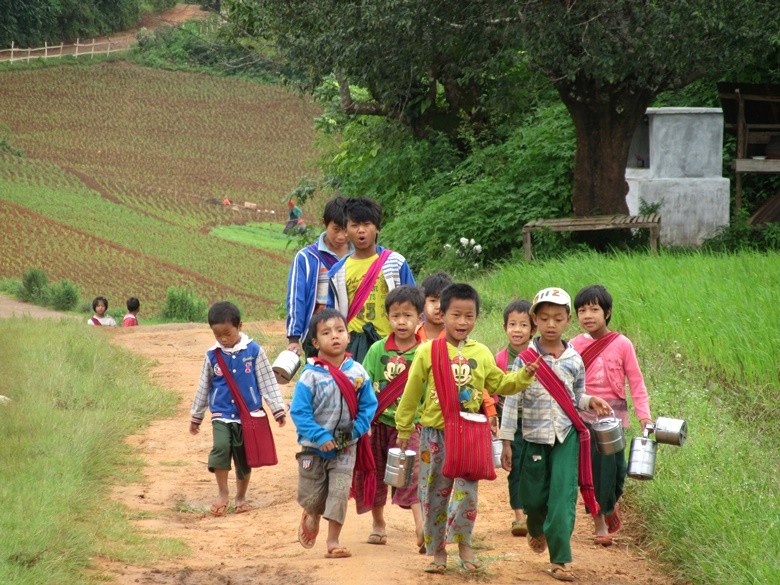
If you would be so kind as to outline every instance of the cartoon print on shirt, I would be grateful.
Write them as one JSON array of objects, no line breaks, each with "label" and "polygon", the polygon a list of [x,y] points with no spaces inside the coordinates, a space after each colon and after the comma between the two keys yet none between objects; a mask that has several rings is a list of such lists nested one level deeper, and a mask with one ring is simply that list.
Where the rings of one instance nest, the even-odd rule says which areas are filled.
[{"label": "cartoon print on shirt", "polygon": [[477,365],[476,360],[457,355],[451,361],[451,367],[454,379],[458,388],[458,399],[462,410],[470,411],[474,409],[467,408],[467,403],[472,402],[479,397],[481,400],[481,390],[477,390],[468,384],[473,380],[473,370]]}]

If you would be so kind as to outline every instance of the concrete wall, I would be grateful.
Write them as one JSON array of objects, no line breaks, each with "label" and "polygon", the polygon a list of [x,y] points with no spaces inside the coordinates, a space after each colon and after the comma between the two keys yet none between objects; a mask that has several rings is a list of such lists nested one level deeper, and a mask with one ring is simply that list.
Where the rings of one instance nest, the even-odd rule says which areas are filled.
[{"label": "concrete wall", "polygon": [[[723,115],[719,108],[648,108],[647,113],[647,124],[636,131],[626,174],[629,190],[626,200],[631,214],[638,214],[640,199],[649,204],[661,203],[661,241],[664,245],[681,246],[698,246],[706,238],[713,236],[719,227],[729,224],[729,180],[722,177]],[[644,168],[636,168],[639,159],[644,159]]]}]

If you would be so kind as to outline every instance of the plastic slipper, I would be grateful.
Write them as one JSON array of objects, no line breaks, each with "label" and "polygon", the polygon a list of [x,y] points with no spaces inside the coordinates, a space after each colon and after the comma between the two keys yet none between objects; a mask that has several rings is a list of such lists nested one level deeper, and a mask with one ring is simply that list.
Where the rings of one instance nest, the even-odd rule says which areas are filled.
[{"label": "plastic slipper", "polygon": [[618,505],[616,502],[613,513],[605,516],[605,521],[608,527],[608,532],[612,534],[618,531],[622,527],[622,523],[619,514],[619,510]]},{"label": "plastic slipper", "polygon": [[418,553],[423,555],[426,554],[427,551],[425,543],[418,545]]},{"label": "plastic slipper", "polygon": [[383,533],[371,533],[368,538],[367,542],[370,544],[379,545],[385,545],[387,542],[387,534]]},{"label": "plastic slipper", "polygon": [[606,547],[613,545],[613,537],[609,535],[595,535],[593,539],[594,543]]},{"label": "plastic slipper", "polygon": [[351,552],[347,548],[343,547],[338,547],[328,551],[325,555],[325,558],[331,558],[329,559],[338,558],[347,558],[352,556]]},{"label": "plastic slipper", "polygon": [[298,529],[298,540],[303,547],[310,550],[315,544],[319,529],[318,527],[311,531],[307,526],[307,519],[311,517],[304,510]]},{"label": "plastic slipper", "polygon": [[533,536],[529,533],[527,536],[528,543],[531,550],[535,552],[540,554],[544,552],[547,548],[547,543],[546,538],[544,534],[537,536]]},{"label": "plastic slipper", "polygon": [[458,559],[458,566],[465,572],[469,574],[476,574],[481,573],[485,571],[485,563],[477,559],[469,561],[462,559]]},{"label": "plastic slipper", "polygon": [[235,513],[238,514],[245,513],[249,512],[252,508],[252,506],[246,502],[241,503],[235,506]]},{"label": "plastic slipper", "polygon": [[522,537],[527,535],[528,533],[526,522],[523,520],[516,520],[512,522],[511,533],[513,536]]},{"label": "plastic slipper", "polygon": [[560,581],[564,581],[571,582],[576,580],[575,576],[570,570],[559,566],[555,566],[551,568],[544,571],[555,579]]},{"label": "plastic slipper", "polygon": [[227,508],[227,504],[223,504],[213,503],[211,506],[209,511],[212,516],[219,517],[224,516]]},{"label": "plastic slipper", "polygon": [[446,564],[437,562],[432,562],[424,568],[424,572],[434,574],[442,574],[446,573],[446,568],[447,570]]}]

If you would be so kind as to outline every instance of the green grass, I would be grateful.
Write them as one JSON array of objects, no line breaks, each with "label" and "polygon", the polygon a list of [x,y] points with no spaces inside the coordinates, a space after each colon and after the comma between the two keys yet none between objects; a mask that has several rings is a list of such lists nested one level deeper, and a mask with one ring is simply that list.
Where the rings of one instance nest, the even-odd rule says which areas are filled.
[{"label": "green grass", "polygon": [[285,252],[297,250],[297,240],[290,241],[287,235],[282,233],[284,223],[261,222],[263,223],[250,223],[242,225],[231,225],[219,226],[211,230],[210,235],[234,242],[266,250]]},{"label": "green grass", "polygon": [[123,442],[124,436],[137,431],[153,418],[171,414],[175,396],[147,384],[145,362],[110,345],[99,332],[87,331],[81,323],[13,318],[0,321],[0,374],[4,382],[2,391],[14,401],[1,407],[0,426],[0,459],[3,471],[0,489],[0,583],[62,584],[83,583],[93,556],[128,562],[141,562],[186,553],[186,548],[179,540],[151,539],[137,534],[128,523],[125,510],[109,499],[110,484],[138,480],[141,463]]},{"label": "green grass", "polygon": [[[625,500],[638,514],[643,548],[664,564],[667,572],[680,580],[703,585],[767,584],[780,582],[780,476],[778,376],[780,366],[780,254],[741,253],[726,255],[682,253],[654,256],[586,254],[558,261],[509,265],[475,283],[483,297],[485,310],[473,335],[495,350],[505,343],[500,310],[515,297],[530,299],[541,287],[561,286],[574,296],[581,287],[596,283],[604,284],[614,296],[612,328],[623,332],[634,342],[650,396],[652,415],[686,419],[690,438],[682,448],[659,444],[654,481],[643,482],[627,479]],[[580,332],[575,317],[568,337]]]}]

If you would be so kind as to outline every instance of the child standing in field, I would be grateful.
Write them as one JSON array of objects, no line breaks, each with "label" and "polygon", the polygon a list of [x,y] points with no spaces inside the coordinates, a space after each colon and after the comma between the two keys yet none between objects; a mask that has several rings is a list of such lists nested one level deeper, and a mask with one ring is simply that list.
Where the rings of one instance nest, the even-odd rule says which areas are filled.
[{"label": "child standing in field", "polygon": [[[384,511],[387,499],[388,486],[384,482],[388,450],[397,446],[397,431],[395,421],[396,408],[408,378],[409,369],[420,341],[416,331],[421,319],[424,303],[422,292],[417,288],[404,285],[394,289],[388,293],[385,304],[392,332],[388,336],[371,346],[364,360],[363,364],[373,383],[379,404],[371,428],[371,442],[376,468],[376,493],[372,502],[364,502],[361,489],[356,496],[358,514],[372,511],[373,525],[368,540],[370,544],[386,544],[387,538]],[[421,507],[417,493],[418,462],[410,484],[403,488],[392,488],[392,503],[406,509],[412,510],[417,538],[417,546],[424,554]],[[419,447],[419,428],[414,428],[406,447],[416,452]]]},{"label": "child standing in field", "polygon": [[404,256],[377,245],[377,238],[381,228],[382,210],[377,202],[366,198],[354,198],[347,201],[346,211],[348,235],[355,251],[337,263],[329,272],[330,286],[328,306],[337,310],[346,318],[350,339],[348,351],[361,364],[371,344],[390,334],[390,326],[385,309],[385,300],[389,291],[400,285],[415,285],[414,278]]},{"label": "child standing in field", "polygon": [[94,313],[92,317],[87,320],[87,324],[95,326],[103,326],[116,327],[116,322],[114,318],[106,314],[108,307],[108,301],[106,297],[102,296],[98,296],[93,299],[92,306]]},{"label": "child standing in field", "polygon": [[[519,490],[519,481],[520,457],[523,441],[521,424],[522,418],[522,400],[513,400],[516,405],[516,427],[514,433],[504,432],[503,424],[498,434],[504,443],[501,456],[502,468],[509,472],[508,481],[510,504],[515,516],[511,526],[511,532],[513,536],[524,537],[528,532]],[[508,340],[507,346],[496,354],[496,363],[503,371],[507,371],[514,362],[518,354],[525,350],[536,330],[530,314],[531,302],[524,300],[515,300],[506,307],[503,314],[504,327]],[[498,405],[499,411],[503,412],[504,405],[503,400],[499,397]]]},{"label": "child standing in field", "polygon": [[447,563],[446,544],[456,542],[459,548],[459,564],[465,572],[474,573],[484,571],[484,564],[474,556],[471,540],[477,513],[477,496],[478,480],[444,476],[445,469],[459,466],[470,462],[474,445],[465,445],[465,451],[456,445],[447,457],[447,445],[452,445],[453,436],[445,436],[445,426],[454,422],[451,417],[455,402],[455,416],[471,422],[469,426],[480,441],[486,436],[486,451],[474,456],[488,459],[476,462],[493,468],[490,446],[490,433],[487,417],[479,413],[483,399],[483,388],[502,395],[520,392],[530,385],[535,371],[533,364],[512,374],[503,373],[496,365],[492,354],[487,347],[469,338],[479,313],[479,296],[474,288],[467,284],[453,284],[442,292],[440,302],[446,336],[422,345],[417,351],[402,398],[396,412],[399,448],[405,449],[415,426],[420,400],[424,400],[421,413],[419,497],[423,507],[424,538],[427,552],[434,559],[424,570],[430,573],[445,573]]},{"label": "child standing in field", "polygon": [[322,517],[328,521],[326,558],[343,558],[352,556],[350,550],[339,543],[340,534],[345,520],[350,489],[356,464],[364,471],[370,471],[373,464],[368,438],[363,436],[368,432],[377,407],[377,399],[365,369],[345,353],[349,340],[345,318],[338,311],[326,309],[314,315],[311,323],[312,341],[318,352],[318,358],[309,358],[295,387],[290,413],[297,429],[298,441],[302,448],[296,456],[299,476],[297,500],[303,509],[298,531],[298,539],[302,546],[308,549],[314,546]]},{"label": "child standing in field", "polygon": [[[612,315],[613,298],[606,288],[600,285],[591,285],[580,290],[573,301],[579,322],[586,332],[575,337],[571,343],[582,356],[585,368],[588,393],[602,398],[608,402],[617,417],[621,419],[624,428],[628,428],[628,408],[624,383],[628,380],[633,407],[643,429],[652,422],[648,395],[633,345],[628,338],[608,328]],[[611,455],[599,454],[591,429],[591,456],[595,493],[602,513],[594,516],[594,543],[609,547],[613,541],[611,534],[617,531],[621,526],[618,508],[618,501],[623,492],[627,469],[624,450]],[[582,415],[589,427],[596,419]]]},{"label": "child standing in field", "polygon": [[129,327],[138,326],[138,322],[137,315],[140,309],[140,301],[135,297],[130,297],[126,303],[128,313],[124,316],[122,326],[125,327]]},{"label": "child standing in field", "polygon": [[247,464],[239,412],[231,393],[227,379],[218,362],[217,353],[224,354],[224,360],[232,366],[232,375],[250,413],[264,415],[262,404],[263,397],[267,401],[279,426],[284,426],[286,420],[284,403],[269,362],[263,349],[254,341],[241,331],[242,325],[240,313],[237,307],[229,302],[217,302],[208,311],[208,322],[217,343],[207,351],[202,366],[199,384],[191,407],[190,433],[194,435],[199,433],[207,403],[211,411],[212,423],[213,447],[208,458],[208,470],[215,474],[218,490],[218,498],[211,504],[210,513],[215,516],[224,516],[229,502],[228,474],[231,468],[231,459],[236,468],[236,482],[235,513],[248,512],[251,508],[245,499],[252,469]]},{"label": "child standing in field", "polygon": [[[585,394],[585,372],[581,357],[562,337],[571,320],[571,299],[564,289],[553,287],[541,290],[533,299],[530,312],[538,331],[526,350],[520,352],[514,363],[514,369],[538,361],[537,377],[522,396],[522,431],[524,441],[520,447],[519,464],[515,466],[519,473],[519,496],[527,516],[528,542],[533,552],[542,553],[548,548],[551,567],[545,572],[557,580],[572,581],[576,579],[567,565],[572,560],[570,539],[574,528],[578,481],[585,502],[594,514],[599,512],[592,485],[588,431],[576,410],[594,409],[599,416],[611,413],[611,407],[603,399]],[[518,397],[509,396],[505,402],[502,417],[502,436],[512,436],[517,428]]]},{"label": "child standing in field", "polygon": [[325,229],[316,242],[300,250],[294,258],[289,271],[286,307],[287,311],[286,328],[288,343],[287,349],[301,355],[305,353],[306,357],[312,357],[317,353],[312,344],[309,332],[310,322],[314,314],[327,306],[329,285],[328,272],[336,263],[354,249],[347,236],[345,211],[346,199],[338,197],[327,202],[324,209],[322,221]]}]

